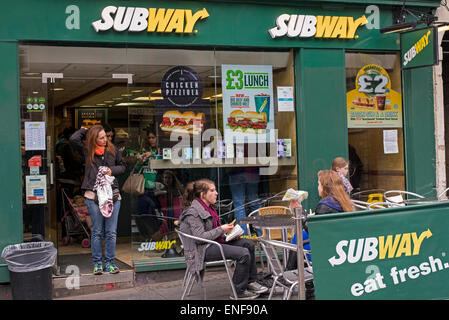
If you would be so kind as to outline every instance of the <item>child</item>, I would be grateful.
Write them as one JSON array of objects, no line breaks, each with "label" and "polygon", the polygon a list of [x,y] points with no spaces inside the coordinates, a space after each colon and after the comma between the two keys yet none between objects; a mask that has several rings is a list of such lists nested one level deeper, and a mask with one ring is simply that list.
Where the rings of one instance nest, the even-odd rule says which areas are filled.
[{"label": "child", "polygon": [[349,167],[349,162],[343,158],[342,157],[338,157],[333,160],[331,169],[336,172],[337,172],[340,177],[341,178],[345,188],[345,190],[348,195],[352,192],[353,188],[350,182],[346,177],[348,173]]},{"label": "child", "polygon": [[85,199],[83,196],[78,195],[73,198],[72,204],[75,209],[77,214],[80,221],[86,223],[89,229],[90,231],[92,227],[92,223],[90,215],[88,211]]}]

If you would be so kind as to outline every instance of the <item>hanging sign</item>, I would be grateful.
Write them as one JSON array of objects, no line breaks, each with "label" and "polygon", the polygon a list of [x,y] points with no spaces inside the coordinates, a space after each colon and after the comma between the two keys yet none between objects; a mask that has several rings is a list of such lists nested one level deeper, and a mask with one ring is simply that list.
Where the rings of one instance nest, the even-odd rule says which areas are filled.
[{"label": "hanging sign", "polygon": [[347,112],[348,128],[380,128],[384,127],[397,128],[402,128],[402,98],[400,93],[391,89],[391,80],[385,69],[379,65],[369,64],[361,68],[358,73],[355,80],[355,89],[347,92]]},{"label": "hanging sign", "polygon": [[403,33],[401,33],[401,56],[402,68],[406,69],[427,66],[438,64],[438,48],[437,33],[436,28],[432,27]]}]

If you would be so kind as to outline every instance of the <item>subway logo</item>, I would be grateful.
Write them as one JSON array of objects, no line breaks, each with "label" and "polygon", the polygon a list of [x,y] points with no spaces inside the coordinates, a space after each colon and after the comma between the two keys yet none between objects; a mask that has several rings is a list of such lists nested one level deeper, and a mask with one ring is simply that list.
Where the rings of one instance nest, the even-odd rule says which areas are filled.
[{"label": "subway logo", "polygon": [[268,30],[269,33],[272,38],[287,36],[291,38],[296,37],[305,38],[309,38],[313,37],[318,38],[331,38],[356,39],[359,37],[355,33],[359,27],[366,24],[367,22],[365,15],[355,20],[353,17],[339,16],[325,16],[303,15],[298,15],[282,14],[276,18],[276,27]]},{"label": "subway logo", "polygon": [[205,8],[194,13],[188,9],[143,8],[135,7],[122,7],[108,6],[103,9],[101,15],[101,19],[93,22],[92,25],[96,32],[102,31],[106,31],[112,28],[118,32],[128,31],[131,32],[140,32],[142,31],[164,33],[197,33],[194,27],[198,20],[207,18],[209,14]]},{"label": "subway logo", "polygon": [[432,235],[432,234],[429,228],[418,236],[416,232],[408,233],[404,233],[393,235],[382,236],[339,241],[336,246],[336,252],[337,256],[333,256],[328,260],[332,267],[340,265],[346,262],[352,263],[371,261],[377,259],[381,260],[386,259],[398,258],[404,255],[405,256],[419,255],[422,243],[425,239],[429,239]]}]

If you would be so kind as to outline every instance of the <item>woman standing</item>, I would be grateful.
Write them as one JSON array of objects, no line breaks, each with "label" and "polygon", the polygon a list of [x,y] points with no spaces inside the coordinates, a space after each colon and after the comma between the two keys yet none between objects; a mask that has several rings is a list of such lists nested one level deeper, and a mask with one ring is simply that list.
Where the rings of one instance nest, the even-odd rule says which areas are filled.
[{"label": "woman standing", "polygon": [[[257,272],[254,249],[255,246],[253,241],[249,239],[241,238],[226,242],[223,236],[226,232],[231,232],[234,227],[232,224],[221,225],[217,212],[213,209],[212,205],[216,203],[217,193],[214,183],[207,179],[202,179],[194,183],[191,196],[186,198],[194,199],[191,204],[182,214],[180,220],[180,230],[185,233],[195,236],[216,241],[221,243],[226,258],[236,260],[236,265],[232,281],[235,287],[239,299],[253,299],[257,298],[259,294],[267,292],[268,288],[256,282]],[[222,259],[219,249],[215,246],[204,243],[199,243],[189,239],[185,239],[184,244],[184,254],[188,268],[199,277],[204,269],[204,263],[207,261],[214,261]]]},{"label": "woman standing", "polygon": [[[118,181],[114,178],[111,185],[112,191],[112,200],[113,208],[109,217],[103,216],[98,203],[98,196],[95,188],[97,181],[97,177],[101,177],[99,170],[100,167],[105,167],[103,174],[114,177],[124,173],[125,167],[121,154],[107,137],[104,128],[100,125],[96,125],[88,129],[83,127],[77,131],[71,136],[70,141],[79,149],[83,149],[85,157],[85,170],[84,179],[81,188],[84,192],[87,207],[92,220],[92,236],[91,242],[92,258],[94,266],[93,274],[100,274],[104,271],[114,274],[119,272],[119,268],[114,264],[115,256],[117,226],[121,197],[119,191]],[[105,240],[104,270],[103,266],[102,240]],[[82,141],[86,138],[85,145]]]}]

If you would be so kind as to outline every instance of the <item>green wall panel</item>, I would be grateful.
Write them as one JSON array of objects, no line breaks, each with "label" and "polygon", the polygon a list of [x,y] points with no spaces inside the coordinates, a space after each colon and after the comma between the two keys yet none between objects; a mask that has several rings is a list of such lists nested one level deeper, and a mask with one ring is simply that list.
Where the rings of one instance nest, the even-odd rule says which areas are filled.
[{"label": "green wall panel", "polygon": [[298,151],[298,168],[299,186],[301,190],[309,191],[309,198],[304,205],[314,210],[319,198],[317,190],[317,171],[325,169],[330,169],[333,158],[339,156],[347,157],[348,151],[348,146],[345,91],[346,93],[345,66],[345,50],[302,49],[296,53],[295,74],[297,80],[296,87],[297,111],[297,138],[299,142]]},{"label": "green wall panel", "polygon": [[436,183],[435,173],[436,167],[434,113],[433,82],[433,67],[422,67],[403,71],[404,117],[405,147],[406,171],[406,187],[408,191],[426,195],[430,197],[437,195],[435,189]]},{"label": "green wall panel", "polygon": [[[46,41],[91,41],[105,43],[127,43],[181,45],[187,45],[269,47],[314,47],[337,48],[398,50],[397,34],[381,35],[377,29],[369,29],[365,26],[359,27],[356,33],[358,39],[293,38],[283,37],[272,39],[267,31],[276,25],[275,21],[278,16],[285,13],[290,14],[344,16],[350,16],[356,19],[364,15],[366,8],[371,3],[360,3],[323,5],[320,1],[304,2],[302,8],[296,3],[291,6],[276,6],[259,4],[215,2],[200,1],[166,1],[156,0],[149,2],[145,0],[124,1],[96,0],[82,0],[78,1],[64,0],[55,1],[47,0],[37,1],[17,0],[3,4],[0,16],[3,25],[9,28],[0,28],[0,39],[12,39]],[[143,32],[118,32],[110,30],[97,33],[92,26],[93,22],[100,19],[103,8],[110,6],[153,8],[191,9],[193,14],[205,7],[210,16],[197,22],[194,28],[199,31],[195,34],[184,34]],[[391,6],[380,6],[380,26],[390,25],[392,21]]]},{"label": "green wall panel", "polygon": [[[0,187],[0,250],[3,250],[5,246],[22,242],[22,196],[21,165],[20,140],[20,124],[18,64],[18,46],[16,42],[0,42],[0,69],[2,72],[0,79],[0,111],[0,136],[2,140],[0,144],[0,153],[2,156],[0,163],[0,176],[2,177]],[[0,273],[0,282],[9,282],[9,274],[3,270]],[[0,269],[6,269],[7,268],[3,260],[0,259]]]}]

